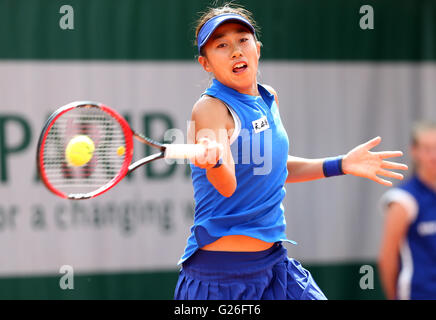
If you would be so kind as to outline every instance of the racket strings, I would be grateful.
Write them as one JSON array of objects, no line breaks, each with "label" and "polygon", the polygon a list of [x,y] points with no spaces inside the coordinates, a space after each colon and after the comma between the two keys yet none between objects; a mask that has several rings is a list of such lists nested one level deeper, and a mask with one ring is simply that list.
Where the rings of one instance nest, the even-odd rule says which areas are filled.
[{"label": "racket strings", "polygon": [[[109,114],[97,107],[82,107],[72,109],[62,115],[54,122],[47,135],[44,146],[43,159],[43,165],[45,172],[47,178],[54,188],[66,194],[84,194],[91,193],[111,182],[120,171],[124,163],[125,155],[118,152],[120,147],[126,147],[125,138],[123,130],[118,121]],[[83,135],[89,137],[92,141],[94,145],[94,149],[91,159],[83,165],[77,166],[69,163],[65,151],[70,140],[79,135]]]}]

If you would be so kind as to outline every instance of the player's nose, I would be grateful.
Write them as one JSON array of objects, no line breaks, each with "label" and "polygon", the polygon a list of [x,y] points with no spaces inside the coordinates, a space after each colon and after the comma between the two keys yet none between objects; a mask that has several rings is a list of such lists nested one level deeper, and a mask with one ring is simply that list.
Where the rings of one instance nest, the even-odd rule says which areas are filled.
[{"label": "player's nose", "polygon": [[237,58],[242,56],[243,54],[241,48],[237,45],[236,45],[233,47],[232,58]]}]

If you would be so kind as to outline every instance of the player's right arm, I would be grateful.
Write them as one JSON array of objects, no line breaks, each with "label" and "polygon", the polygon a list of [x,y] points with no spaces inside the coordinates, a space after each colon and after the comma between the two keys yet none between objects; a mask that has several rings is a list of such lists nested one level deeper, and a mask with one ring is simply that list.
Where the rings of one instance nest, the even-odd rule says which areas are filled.
[{"label": "player's right arm", "polygon": [[[192,135],[188,137],[189,143],[202,143],[206,148],[205,154],[192,160],[193,164],[206,170],[206,175],[209,181],[216,189],[220,194],[226,197],[230,197],[236,189],[236,181],[234,160],[230,149],[229,134],[234,128],[233,119],[229,113],[227,107],[218,99],[207,96],[203,96],[194,106],[192,111],[190,127],[188,132]],[[216,164],[221,157],[221,166],[215,167]],[[223,149],[221,150],[217,147],[216,143],[222,145]]]},{"label": "player's right arm", "polygon": [[403,205],[397,202],[392,202],[387,208],[385,212],[385,223],[383,233],[381,248],[379,254],[378,265],[381,282],[387,299],[391,300],[397,298],[397,286],[399,271],[399,257],[401,245],[405,239],[410,222],[410,217]]}]

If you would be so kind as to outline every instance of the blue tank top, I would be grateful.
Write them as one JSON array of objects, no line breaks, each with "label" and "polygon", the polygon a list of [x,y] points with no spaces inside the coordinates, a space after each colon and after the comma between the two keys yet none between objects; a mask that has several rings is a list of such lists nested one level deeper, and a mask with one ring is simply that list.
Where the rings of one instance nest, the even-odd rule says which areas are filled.
[{"label": "blue tank top", "polygon": [[191,164],[195,204],[194,224],[191,228],[191,233],[184,254],[178,264],[182,263],[187,259],[198,249],[226,235],[244,235],[270,242],[285,241],[295,244],[295,242],[286,238],[285,230],[286,224],[282,202],[286,192],[284,186],[287,176],[287,159],[289,151],[289,143],[287,134],[282,124],[274,96],[259,84],[258,89],[260,96],[253,96],[240,93],[222,84],[214,78],[212,85],[206,90],[204,94],[217,98],[226,104],[236,120],[235,129],[239,131],[236,140],[231,143],[231,150],[235,164],[235,171],[237,186],[233,195],[227,198],[221,195],[209,181],[206,176],[206,171]]},{"label": "blue tank top", "polygon": [[417,207],[417,212],[416,217],[411,224],[407,233],[406,240],[401,250],[401,268],[399,276],[399,298],[422,299],[436,299],[436,192],[420,181],[415,175],[406,183],[398,188],[410,193],[416,201]]}]

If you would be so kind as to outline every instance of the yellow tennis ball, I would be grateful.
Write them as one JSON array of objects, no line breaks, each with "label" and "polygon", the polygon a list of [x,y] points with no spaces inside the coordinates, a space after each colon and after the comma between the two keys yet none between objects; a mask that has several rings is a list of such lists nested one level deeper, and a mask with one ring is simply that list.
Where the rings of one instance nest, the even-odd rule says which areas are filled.
[{"label": "yellow tennis ball", "polygon": [[82,166],[88,163],[92,159],[95,148],[95,146],[93,142],[88,136],[84,135],[77,135],[71,139],[68,144],[65,151],[65,156],[68,162],[71,166],[75,166],[77,167]]},{"label": "yellow tennis ball", "polygon": [[123,156],[125,153],[125,148],[124,146],[120,146],[117,150],[117,155],[119,156]]}]

